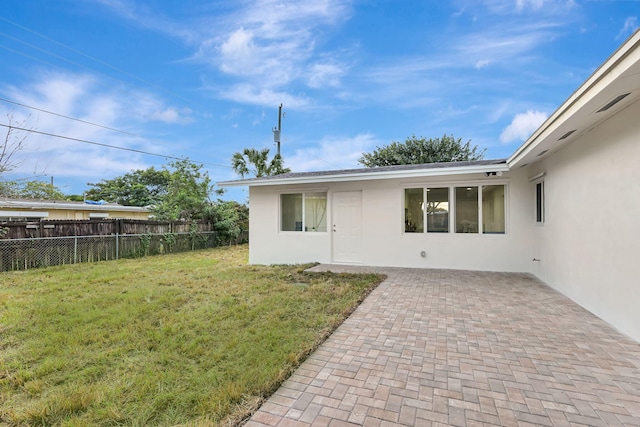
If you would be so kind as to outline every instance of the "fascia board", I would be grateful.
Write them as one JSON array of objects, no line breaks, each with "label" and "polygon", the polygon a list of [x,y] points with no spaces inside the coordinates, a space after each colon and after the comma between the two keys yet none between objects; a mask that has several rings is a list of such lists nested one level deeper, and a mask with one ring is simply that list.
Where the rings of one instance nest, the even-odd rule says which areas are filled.
[{"label": "fascia board", "polygon": [[10,202],[0,202],[0,207],[19,209],[38,209],[61,210],[86,211],[112,211],[116,212],[120,211],[129,212],[148,212],[149,210],[143,207],[129,206],[100,205],[78,204],[53,203],[31,202],[8,201]]},{"label": "fascia board", "polygon": [[305,184],[310,184],[334,182],[343,182],[364,181],[388,179],[419,178],[424,177],[445,176],[480,173],[491,172],[505,172],[509,171],[508,165],[503,163],[490,165],[443,168],[397,171],[371,172],[310,176],[294,178],[284,178],[280,179],[276,178],[254,181],[248,180],[220,182],[216,184],[221,187],[233,187],[250,186],[248,187]]},{"label": "fascia board", "polygon": [[507,163],[511,168],[515,167],[538,145],[551,133],[571,117],[601,91],[614,81],[630,66],[639,61],[640,52],[636,49],[640,41],[640,30],[638,30],[609,57],[538,129],[508,158]]}]

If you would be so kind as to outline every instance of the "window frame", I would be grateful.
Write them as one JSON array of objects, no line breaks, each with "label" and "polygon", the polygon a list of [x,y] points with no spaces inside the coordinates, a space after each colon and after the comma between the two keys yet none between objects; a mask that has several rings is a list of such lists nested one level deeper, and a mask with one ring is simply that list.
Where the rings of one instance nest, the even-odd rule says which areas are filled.
[{"label": "window frame", "polygon": [[544,178],[534,182],[535,186],[534,194],[535,200],[535,209],[534,214],[535,224],[541,226],[545,224],[546,218],[546,205],[545,182]]},{"label": "window frame", "polygon": [[[424,207],[426,200],[426,188],[420,186],[418,187],[409,187],[403,188],[403,200],[402,204],[403,212],[403,233],[416,234],[423,234],[426,230],[425,226],[426,214]],[[410,220],[407,215],[408,214],[407,201],[407,190],[422,190],[422,199],[421,203],[422,207],[422,231],[412,230],[406,230],[410,223]]]},{"label": "window frame", "polygon": [[[328,216],[329,210],[329,195],[326,188],[316,189],[295,190],[289,191],[283,191],[278,193],[278,233],[306,233],[314,235],[319,234],[327,234],[329,231],[329,220]],[[316,194],[319,193],[323,193],[325,197],[325,230],[321,231],[317,230],[314,231],[306,229],[306,204],[307,194]],[[283,208],[282,201],[284,195],[289,195],[293,196],[297,195],[301,195],[301,230],[283,230]]]},{"label": "window frame", "polygon": [[[410,183],[402,184],[401,219],[401,229],[403,235],[453,235],[460,236],[464,235],[489,236],[497,237],[509,235],[509,221],[510,215],[509,208],[509,180],[501,179],[487,181],[481,180],[449,182],[417,183]],[[423,213],[424,219],[424,232],[405,232],[405,216],[404,211],[406,190],[411,188],[422,188],[423,192],[423,200],[428,201],[428,194],[427,190],[433,188],[439,189],[444,188],[448,188],[449,205],[448,206],[448,232],[429,232],[427,222],[427,213],[425,208]],[[483,207],[482,190],[484,186],[504,186],[504,233],[497,233],[485,232],[482,230],[483,212]],[[468,233],[456,232],[456,217],[457,213],[456,198],[456,187],[476,187],[478,194],[477,200],[478,206],[478,228],[477,232]]]},{"label": "window frame", "polygon": [[[457,185],[453,187],[453,194],[454,198],[453,203],[453,210],[454,226],[452,232],[455,234],[482,234],[480,231],[480,224],[482,224],[482,185]],[[458,216],[459,212],[458,207],[458,189],[462,189],[465,191],[473,190],[475,187],[475,205],[477,222],[475,227],[475,231],[464,232],[458,231]]]},{"label": "window frame", "polygon": [[[502,235],[507,234],[507,188],[506,184],[500,184],[486,183],[479,186],[479,216],[480,220],[479,224],[482,226],[482,230],[478,233],[486,235]],[[486,187],[497,187],[502,185],[503,189],[502,200],[503,227],[504,231],[500,232],[501,231],[494,232],[488,231],[484,231],[487,224],[485,220],[484,189]]]},{"label": "window frame", "polygon": [[424,187],[425,198],[424,198],[426,207],[430,203],[429,196],[429,190],[432,189],[436,190],[443,189],[447,189],[447,218],[446,231],[441,231],[429,230],[429,215],[428,208],[425,208],[424,214],[425,216],[425,234],[449,234],[452,230],[452,206],[453,202],[452,197],[452,187],[447,185],[443,185],[439,186],[430,186]]}]

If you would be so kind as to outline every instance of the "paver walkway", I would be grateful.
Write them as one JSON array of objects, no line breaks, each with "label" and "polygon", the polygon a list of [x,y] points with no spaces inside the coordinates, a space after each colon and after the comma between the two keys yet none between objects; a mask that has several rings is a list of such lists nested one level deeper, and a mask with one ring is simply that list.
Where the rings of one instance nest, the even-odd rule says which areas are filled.
[{"label": "paver walkway", "polygon": [[383,272],[389,276],[332,335],[280,388],[245,425],[249,427],[274,426],[434,426],[438,425],[467,426],[494,425],[505,426],[565,426],[640,425],[640,344],[621,334],[564,296],[529,275],[443,270],[348,268],[333,266],[316,266],[315,270]]}]

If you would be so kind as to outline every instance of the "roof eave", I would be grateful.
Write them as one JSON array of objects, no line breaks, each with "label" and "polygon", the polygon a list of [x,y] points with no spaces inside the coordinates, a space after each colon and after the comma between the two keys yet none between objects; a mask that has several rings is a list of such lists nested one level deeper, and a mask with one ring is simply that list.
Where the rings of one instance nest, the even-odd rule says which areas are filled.
[{"label": "roof eave", "polygon": [[0,201],[0,207],[6,208],[38,210],[44,209],[55,210],[66,210],[89,211],[110,211],[131,212],[146,213],[150,212],[148,208],[133,206],[106,205],[75,204],[36,202],[22,202],[18,201],[4,202]]},{"label": "roof eave", "polygon": [[363,181],[387,179],[396,179],[425,177],[458,175],[491,172],[506,172],[510,169],[506,163],[469,166],[450,167],[396,171],[382,171],[378,172],[372,171],[344,174],[331,174],[316,176],[312,176],[281,178],[272,178],[263,180],[257,179],[218,182],[217,185],[221,187],[240,187],[247,186],[252,187],[262,186],[293,185],[312,184],[332,182],[342,182]]},{"label": "roof eave", "polygon": [[[638,30],[626,40],[601,66],[596,69],[588,79],[562,104],[553,113],[507,160],[507,163],[511,169],[520,166],[530,152],[537,146],[544,141],[547,136],[569,119],[585,104],[591,99],[610,82],[607,79],[623,61],[631,55],[640,43],[640,30]],[[616,78],[613,75],[611,79]]]}]

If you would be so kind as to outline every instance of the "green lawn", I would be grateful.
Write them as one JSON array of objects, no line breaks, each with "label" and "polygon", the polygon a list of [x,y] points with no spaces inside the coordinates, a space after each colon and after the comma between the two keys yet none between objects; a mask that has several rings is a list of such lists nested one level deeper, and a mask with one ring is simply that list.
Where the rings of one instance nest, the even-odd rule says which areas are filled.
[{"label": "green lawn", "polygon": [[374,275],[303,274],[304,266],[247,266],[247,245],[179,254],[88,264],[81,264],[18,272],[0,273],[0,425],[129,426],[212,425],[233,424],[252,410],[282,382],[292,371],[357,305],[381,279]]}]

